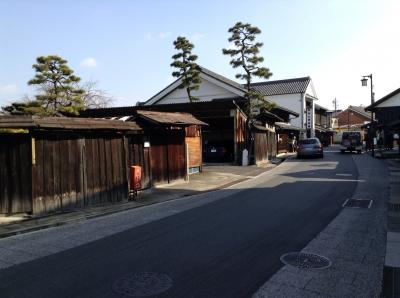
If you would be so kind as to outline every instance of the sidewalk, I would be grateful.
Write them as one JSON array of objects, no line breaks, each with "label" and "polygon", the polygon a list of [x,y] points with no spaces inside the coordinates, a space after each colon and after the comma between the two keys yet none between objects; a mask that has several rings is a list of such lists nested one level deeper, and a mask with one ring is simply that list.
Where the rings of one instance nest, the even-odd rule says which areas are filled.
[{"label": "sidewalk", "polygon": [[390,190],[388,204],[388,218],[387,216],[388,224],[387,241],[385,263],[385,297],[400,297],[400,159],[398,158],[386,159],[390,173]]},{"label": "sidewalk", "polygon": [[313,254],[330,259],[330,266],[324,269],[313,269],[311,265],[321,265],[320,260],[314,262],[312,257],[306,256],[305,260],[298,266],[285,265],[262,286],[253,296],[258,298],[263,297],[381,297],[386,240],[386,203],[389,185],[387,169],[383,161],[371,158],[368,154],[352,156],[359,173],[357,186],[352,198],[374,200],[369,208],[343,208],[342,212],[315,238],[300,252],[307,254]]},{"label": "sidewalk", "polygon": [[258,166],[247,166],[217,165],[217,164],[205,166],[202,173],[191,175],[189,181],[182,181],[171,184],[158,186],[151,189],[140,192],[137,199],[99,206],[87,207],[87,208],[37,217],[29,217],[21,215],[6,217],[0,217],[0,238],[4,238],[10,236],[47,228],[64,225],[118,212],[168,201],[212,191],[218,190],[255,177],[274,168],[286,158],[292,156],[290,154],[280,156],[274,163],[268,163]]}]

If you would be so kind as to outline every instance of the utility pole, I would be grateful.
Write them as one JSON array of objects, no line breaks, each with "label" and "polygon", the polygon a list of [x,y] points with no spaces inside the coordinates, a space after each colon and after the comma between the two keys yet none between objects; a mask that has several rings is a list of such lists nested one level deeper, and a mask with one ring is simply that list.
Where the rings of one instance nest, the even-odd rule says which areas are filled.
[{"label": "utility pole", "polygon": [[[332,118],[331,121],[331,127],[334,128],[335,126],[336,121],[338,122],[337,115],[337,101],[336,96],[332,102],[334,106],[334,112],[331,118]],[[338,127],[338,123],[337,124]]]},{"label": "utility pole", "polygon": [[347,118],[348,126],[347,124],[348,128],[347,129],[349,132],[350,128],[350,111],[348,107],[347,112],[348,110],[347,114]]},{"label": "utility pole", "polygon": [[334,110],[336,116],[337,106],[337,100],[335,97],[334,100],[332,102],[334,105]]},{"label": "utility pole", "polygon": [[[375,101],[374,101],[373,82],[373,78],[372,74],[364,76],[363,76],[362,80],[361,78],[362,86],[367,86],[368,77],[370,79],[371,87],[371,105],[373,105]],[[373,117],[373,109],[371,106],[371,121],[369,130],[370,130],[370,139],[372,150],[372,157],[374,157],[374,152],[375,148],[374,143],[374,136]]]}]

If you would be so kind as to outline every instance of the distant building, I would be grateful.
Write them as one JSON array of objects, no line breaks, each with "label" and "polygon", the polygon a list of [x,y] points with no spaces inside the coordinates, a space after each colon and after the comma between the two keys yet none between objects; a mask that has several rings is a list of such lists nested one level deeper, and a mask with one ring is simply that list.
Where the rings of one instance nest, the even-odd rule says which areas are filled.
[{"label": "distant building", "polygon": [[317,104],[315,104],[315,136],[320,139],[321,143],[325,146],[331,145],[332,143],[333,132],[334,132],[332,128],[332,122],[331,118],[333,114],[329,112],[328,109]]},{"label": "distant building", "polygon": [[330,110],[332,111],[327,111],[327,112],[329,115],[330,123],[330,127],[334,130],[338,128],[338,116],[342,111],[343,110],[338,110],[334,111]]},{"label": "distant building", "polygon": [[338,132],[346,131],[351,130],[359,130],[357,131],[363,130],[362,126],[370,122],[370,113],[366,112],[364,106],[354,106],[350,105],[348,108],[342,111],[337,114],[337,125],[334,126],[334,129]]}]

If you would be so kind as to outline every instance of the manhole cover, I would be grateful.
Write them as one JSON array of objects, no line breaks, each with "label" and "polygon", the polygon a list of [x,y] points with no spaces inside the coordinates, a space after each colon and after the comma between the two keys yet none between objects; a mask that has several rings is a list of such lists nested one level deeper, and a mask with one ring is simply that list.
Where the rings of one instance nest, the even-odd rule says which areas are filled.
[{"label": "manhole cover", "polygon": [[169,289],[172,285],[172,279],[167,275],[163,273],[149,272],[139,272],[135,273],[128,274],[120,278],[113,283],[112,288],[115,293],[120,294],[125,296],[138,297],[146,297],[156,295],[161,293]]},{"label": "manhole cover", "polygon": [[372,204],[372,200],[360,199],[348,199],[344,202],[343,207],[354,208],[364,208],[368,209],[370,208]]},{"label": "manhole cover", "polygon": [[328,258],[318,255],[309,253],[293,252],[292,253],[288,253],[283,255],[280,259],[284,264],[293,266],[298,268],[305,269],[325,269],[331,266],[331,262]]}]

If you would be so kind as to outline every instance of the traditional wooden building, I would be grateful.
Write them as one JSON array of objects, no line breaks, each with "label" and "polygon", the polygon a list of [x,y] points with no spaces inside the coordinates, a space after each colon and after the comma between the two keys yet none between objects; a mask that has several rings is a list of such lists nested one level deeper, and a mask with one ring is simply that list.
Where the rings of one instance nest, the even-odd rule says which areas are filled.
[{"label": "traditional wooden building", "polygon": [[365,108],[365,111],[372,112],[375,114],[375,118],[376,122],[374,127],[375,133],[374,135],[379,135],[379,143],[381,143],[377,145],[382,145],[387,148],[392,148],[395,134],[398,136],[400,133],[400,88],[388,94],[377,101],[371,105]]},{"label": "traditional wooden building", "polygon": [[187,149],[185,140],[186,128],[205,124],[190,115],[184,114],[177,115],[173,118],[158,114],[157,120],[152,119],[155,115],[142,114],[132,121],[78,118],[52,117],[4,116],[0,117],[0,190],[0,214],[28,213],[40,214],[120,201],[128,199],[129,180],[129,168],[133,165],[140,165],[143,170],[142,188],[148,188],[156,184],[167,183],[186,178],[188,173]]},{"label": "traditional wooden building", "polygon": [[315,104],[315,136],[320,140],[323,145],[324,146],[328,146],[332,144],[333,142],[333,138],[334,132],[332,126],[332,121],[331,116],[332,118],[332,113],[329,112],[328,109],[319,105]]},{"label": "traditional wooden building", "polygon": [[[244,111],[247,102],[244,98],[238,97],[236,98],[225,98],[207,101],[148,105],[143,105],[128,107],[118,107],[87,110],[80,115],[87,117],[119,117],[126,115],[140,113],[147,111],[176,112],[186,112],[191,114],[200,120],[208,124],[202,128],[202,141],[201,143],[203,156],[202,160],[206,162],[223,162],[241,164],[242,160],[242,151],[247,147],[245,143],[249,134],[253,133],[253,139],[258,145],[251,148],[247,145],[252,163],[259,163],[272,158],[277,154],[276,132],[274,123],[278,121],[287,121],[290,115],[295,115],[297,114],[284,108],[278,107],[269,112],[264,110],[257,118],[257,121],[250,126],[252,127],[247,127],[247,117]],[[225,151],[221,159],[208,159],[207,149],[212,144],[216,144],[223,147]]]},{"label": "traditional wooden building", "polygon": [[[179,88],[181,84],[181,79],[178,79],[166,87],[148,100],[139,104],[140,109],[148,109],[164,111],[183,111],[191,113],[201,120],[210,125],[203,131],[203,156],[205,161],[213,154],[208,154],[209,150],[218,151],[221,147],[221,152],[225,152],[220,159],[213,157],[213,161],[227,162],[240,164],[242,159],[242,152],[245,147],[250,151],[250,159],[260,162],[260,157],[253,155],[263,151],[261,150],[254,151],[252,145],[244,143],[255,126],[248,125],[246,126],[248,110],[246,96],[247,91],[244,86],[221,75],[211,71],[203,67],[199,67],[200,70],[201,82],[199,89],[192,92],[194,96],[198,98],[197,103],[191,103],[188,98],[185,90]],[[261,94],[266,96],[265,100],[276,103],[276,108],[270,112],[268,122],[273,125],[268,129],[272,130],[265,139],[269,141],[263,145],[266,149],[271,147],[272,142],[276,142],[276,133],[273,123],[281,120],[289,115],[293,117],[289,121],[300,115],[272,99],[264,92],[264,89],[259,89],[257,84],[254,84],[254,88]],[[270,151],[267,159],[263,153],[261,159],[266,160],[277,154],[275,148],[274,151]],[[309,84],[309,79],[305,85],[306,90]],[[261,124],[267,128],[266,123]],[[260,133],[259,129],[256,130]]]},{"label": "traditional wooden building", "polygon": [[[147,143],[148,147],[144,146],[143,149],[145,156],[142,158],[149,159],[146,163],[140,157],[140,164],[145,165],[147,163],[151,165],[153,175],[151,180],[149,171],[145,172],[144,181],[146,181],[145,186],[148,187],[152,184],[158,184],[172,181],[182,177],[182,170],[186,174],[191,174],[201,172],[203,163],[202,154],[202,127],[206,127],[209,125],[199,120],[192,115],[188,113],[149,111],[133,109],[129,108],[112,108],[88,111],[82,114],[86,116],[96,114],[96,117],[105,117],[129,122],[133,121],[140,125],[143,130],[143,140],[135,141],[138,145]],[[180,160],[185,160],[185,168],[181,168],[183,164]],[[163,146],[168,142],[169,146]],[[152,153],[147,154],[147,151]]]}]

